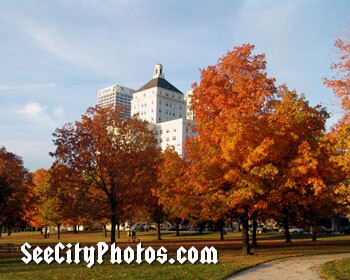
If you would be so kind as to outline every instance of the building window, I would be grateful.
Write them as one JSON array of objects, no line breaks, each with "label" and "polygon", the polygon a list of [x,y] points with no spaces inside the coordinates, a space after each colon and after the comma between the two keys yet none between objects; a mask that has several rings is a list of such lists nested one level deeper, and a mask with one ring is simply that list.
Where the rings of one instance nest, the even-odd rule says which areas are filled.
[{"label": "building window", "polygon": [[176,136],[173,136],[172,140],[175,141],[176,140]]}]

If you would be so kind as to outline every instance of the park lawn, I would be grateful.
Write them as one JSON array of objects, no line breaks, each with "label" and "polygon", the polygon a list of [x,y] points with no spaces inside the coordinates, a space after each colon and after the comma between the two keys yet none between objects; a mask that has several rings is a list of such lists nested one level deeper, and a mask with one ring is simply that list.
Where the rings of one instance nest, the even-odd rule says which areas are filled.
[{"label": "park lawn", "polygon": [[345,258],[347,259],[342,259],[338,260],[330,261],[322,265],[321,266],[320,271],[321,269],[321,273],[326,280],[343,280],[350,279],[350,258]]},{"label": "park lawn", "polygon": [[[33,262],[27,265],[19,259],[24,255],[20,253],[10,259],[0,255],[0,279],[118,279],[222,279],[243,269],[271,260],[288,257],[311,254],[350,252],[350,236],[326,236],[313,243],[307,235],[304,239],[295,239],[292,245],[284,244],[282,235],[274,234],[259,235],[259,247],[253,250],[255,255],[243,257],[240,253],[240,235],[236,233],[227,235],[226,241],[218,241],[218,234],[195,235],[182,233],[181,237],[176,237],[174,233],[165,234],[162,241],[156,241],[154,235],[147,233],[138,233],[144,247],[151,246],[155,248],[162,246],[169,248],[170,255],[175,256],[175,250],[180,246],[201,248],[206,245],[211,245],[218,249],[219,255],[219,264],[193,264],[187,263],[182,265],[178,264],[171,265],[167,264],[162,265],[156,262],[150,265],[146,263],[139,265],[135,263],[129,265],[124,263],[120,265],[109,263],[109,258],[105,255],[105,261],[102,265],[96,264],[90,269],[86,267],[86,263],[82,261],[79,265],[73,264],[49,264],[43,263],[38,265]],[[49,239],[50,243],[44,243],[42,236],[23,233],[15,233],[5,240],[5,235],[0,240],[0,244],[22,244],[26,242],[36,244],[44,244],[54,246],[58,240],[51,235]],[[78,236],[71,233],[65,233],[60,241],[65,244],[69,242],[73,244],[79,242],[89,244],[95,244],[100,241],[109,242],[108,238],[102,237],[101,233],[79,233]],[[122,248],[129,245],[135,247],[136,243],[128,242],[126,235],[118,242]]]}]

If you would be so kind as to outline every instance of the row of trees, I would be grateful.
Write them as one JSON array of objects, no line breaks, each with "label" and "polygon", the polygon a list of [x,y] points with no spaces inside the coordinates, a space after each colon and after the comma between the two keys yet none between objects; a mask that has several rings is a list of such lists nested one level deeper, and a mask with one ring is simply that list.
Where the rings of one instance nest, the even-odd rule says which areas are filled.
[{"label": "row of trees", "polygon": [[[116,241],[116,230],[122,221],[138,216],[159,223],[169,218],[178,225],[183,219],[199,225],[205,221],[213,221],[222,229],[228,219],[239,219],[242,223],[243,254],[250,254],[248,220],[258,221],[272,218],[283,223],[287,242],[290,242],[289,224],[302,221],[312,226],[314,240],[318,219],[340,211],[345,213],[350,202],[349,193],[350,161],[349,157],[350,59],[350,46],[339,40],[336,45],[343,53],[339,63],[332,66],[339,70],[341,76],[324,82],[342,99],[345,115],[329,134],[325,132],[325,123],[329,113],[321,106],[311,106],[303,95],[288,89],[286,85],[276,86],[275,80],[267,75],[265,55],[253,55],[253,45],[247,44],[235,48],[220,59],[217,64],[202,70],[200,84],[195,84],[192,107],[195,113],[197,137],[187,140],[182,158],[170,148],[163,152],[156,148],[156,143],[147,123],[135,117],[125,120],[121,119],[117,111],[106,108],[89,108],[80,121],[69,123],[54,133],[55,151],[51,155],[56,159],[50,170],[37,170],[31,178],[19,158],[12,154],[14,166],[18,166],[22,173],[12,170],[22,178],[17,191],[14,182],[9,182],[6,172],[10,165],[1,158],[3,162],[0,172],[1,194],[0,209],[8,209],[15,197],[21,199],[20,216],[33,225],[43,227],[53,224],[59,226],[64,223],[76,224],[91,221],[112,224],[111,243]],[[10,216],[0,210],[0,224],[10,224]]]},{"label": "row of trees", "polygon": [[[161,187],[157,192],[161,203],[170,205],[179,217],[220,221],[230,217],[238,218],[243,224],[243,253],[250,254],[248,227],[248,220],[264,220],[270,217],[284,224],[286,242],[291,241],[288,229],[291,223],[302,221],[311,225],[315,241],[317,220],[321,217],[329,217],[330,213],[346,210],[341,206],[348,205],[349,199],[349,143],[339,144],[349,137],[349,125],[340,136],[338,127],[330,134],[325,134],[325,124],[329,113],[321,106],[311,106],[304,96],[288,89],[286,85],[275,87],[275,79],[267,77],[265,55],[252,55],[253,46],[247,44],[236,48],[221,58],[217,64],[201,71],[201,84],[195,84],[192,106],[197,124],[196,128],[199,136],[187,141],[185,157],[179,158],[171,149],[165,152],[163,167],[160,170]],[[169,203],[169,196],[183,205],[189,205],[188,209],[181,209]],[[332,85],[337,82],[325,80],[327,84]],[[175,165],[176,169],[170,171]]]}]

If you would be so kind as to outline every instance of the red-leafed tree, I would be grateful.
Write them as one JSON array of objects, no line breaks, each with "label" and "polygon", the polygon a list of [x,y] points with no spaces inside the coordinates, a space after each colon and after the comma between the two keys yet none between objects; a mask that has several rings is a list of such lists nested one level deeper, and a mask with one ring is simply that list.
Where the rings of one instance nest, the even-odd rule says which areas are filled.
[{"label": "red-leafed tree", "polygon": [[98,197],[104,197],[109,209],[109,215],[112,227],[111,236],[111,243],[115,243],[115,228],[122,213],[129,207],[136,208],[144,203],[144,195],[149,193],[156,177],[156,161],[159,152],[153,135],[146,123],[134,117],[123,121],[117,111],[110,108],[97,108],[89,108],[80,121],[66,124],[62,129],[57,129],[54,135],[54,143],[57,149],[52,155],[56,158],[56,162],[65,165],[79,173],[89,183],[88,195],[99,193]]},{"label": "red-leafed tree", "polygon": [[27,169],[23,166],[23,162],[21,158],[13,153],[7,151],[5,147],[1,147],[0,150],[0,233],[3,226],[7,227],[9,235],[13,226],[20,226],[25,218],[25,200],[28,196],[28,191],[31,184],[31,179],[30,174]]}]

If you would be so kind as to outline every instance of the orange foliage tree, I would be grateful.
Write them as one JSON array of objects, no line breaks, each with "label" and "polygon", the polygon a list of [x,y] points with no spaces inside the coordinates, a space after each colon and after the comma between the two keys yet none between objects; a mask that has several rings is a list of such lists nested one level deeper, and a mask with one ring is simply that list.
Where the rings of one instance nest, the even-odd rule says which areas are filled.
[{"label": "orange foliage tree", "polygon": [[60,229],[63,224],[77,224],[77,217],[80,213],[78,208],[76,207],[75,190],[72,186],[68,184],[65,175],[69,175],[62,170],[66,170],[65,166],[61,166],[57,165],[48,170],[44,169],[38,169],[33,174],[33,178],[34,184],[32,201],[33,205],[30,210],[30,215],[29,215],[31,224],[35,226],[44,227],[44,237],[47,238],[47,233],[48,226],[53,226],[57,227],[57,238],[60,239]]},{"label": "orange foliage tree", "polygon": [[[250,254],[248,227],[248,219],[271,216],[284,219],[287,237],[290,242],[288,235],[289,218],[292,216],[302,218],[302,213],[307,212],[312,216],[320,214],[319,207],[325,200],[316,202],[315,197],[333,193],[331,186],[336,180],[325,175],[320,171],[325,169],[321,162],[330,163],[328,150],[321,146],[321,140],[324,134],[325,123],[328,113],[320,106],[310,107],[304,97],[288,90],[286,86],[275,87],[273,78],[268,77],[266,71],[266,63],[264,55],[252,55],[253,45],[245,44],[229,52],[219,60],[217,64],[201,71],[201,82],[195,86],[192,102],[192,108],[195,113],[196,129],[199,136],[187,142],[184,160],[172,160],[170,166],[179,166],[180,172],[171,177],[171,171],[167,172],[168,184],[174,186],[169,192],[173,195],[182,195],[195,198],[203,219],[218,220],[234,216],[242,221],[242,254]],[[328,170],[334,172],[337,165],[333,164]]]},{"label": "orange foliage tree", "polygon": [[334,145],[334,160],[340,163],[342,169],[346,175],[342,183],[338,185],[337,192],[339,202],[345,206],[349,207],[350,203],[350,128],[350,42],[339,39],[335,42],[335,46],[340,52],[339,62],[332,64],[330,68],[337,70],[337,75],[331,79],[324,79],[325,85],[332,89],[335,95],[341,99],[342,107],[344,110],[344,115],[328,135]]},{"label": "orange foliage tree", "polygon": [[62,129],[57,129],[54,135],[54,143],[57,149],[52,155],[56,158],[56,162],[65,165],[79,173],[89,182],[88,195],[99,193],[99,197],[103,196],[109,207],[109,215],[111,223],[111,243],[115,243],[115,229],[121,214],[125,212],[125,208],[130,207],[135,208],[145,203],[144,196],[149,193],[151,187],[156,179],[156,161],[159,152],[156,146],[155,139],[152,133],[148,128],[146,123],[134,117],[123,121],[116,110],[108,108],[97,108],[89,108],[80,121],[66,124]]},{"label": "orange foliage tree", "polygon": [[[324,142],[325,124],[328,114],[324,108],[320,106],[311,107],[303,95],[299,97],[295,91],[289,91],[286,86],[281,86],[278,91],[279,99],[274,102],[274,113],[270,116],[268,125],[270,133],[271,145],[266,157],[274,174],[267,182],[271,187],[268,197],[268,202],[270,213],[274,218],[283,222],[285,232],[286,242],[290,242],[289,227],[290,223],[302,218],[304,214],[308,213],[313,222],[312,225],[315,226],[315,220],[321,213],[322,208],[326,203],[326,198],[334,192],[333,187],[337,179],[334,175],[337,169],[336,163],[332,162],[330,158],[331,154],[326,142]],[[329,204],[328,213],[331,211],[331,204]]]},{"label": "orange foliage tree", "polygon": [[[42,208],[40,201],[40,197],[38,194],[38,189],[40,185],[47,181],[48,171],[45,169],[39,169],[32,173],[33,185],[33,186],[30,190],[30,194],[31,192],[30,198],[28,202],[29,207],[27,207],[27,216],[28,221],[32,226],[42,228],[46,226],[46,222],[42,219],[41,214]],[[45,236],[46,238],[46,233]]]},{"label": "orange foliage tree", "polygon": [[263,199],[268,188],[260,182],[261,164],[265,164],[262,160],[269,146],[268,133],[266,129],[267,118],[272,112],[269,104],[274,98],[276,91],[273,78],[267,77],[265,56],[252,54],[254,47],[249,44],[245,44],[229,52],[219,60],[217,64],[201,71],[201,79],[199,84],[194,86],[194,92],[192,100],[192,108],[195,113],[196,128],[200,136],[187,147],[186,160],[192,164],[191,184],[195,190],[196,194],[203,199],[207,215],[213,216],[217,219],[233,213],[241,219],[243,228],[242,233],[242,248],[243,254],[250,254],[250,250],[248,230],[248,220],[257,209],[267,207]]},{"label": "orange foliage tree", "polygon": [[167,148],[163,154],[163,162],[160,164],[158,172],[158,180],[159,184],[156,188],[152,188],[153,194],[159,198],[159,204],[162,205],[163,210],[169,220],[175,222],[176,228],[176,235],[179,236],[179,226],[182,220],[196,220],[200,216],[201,208],[199,197],[194,193],[194,189],[188,184],[190,165],[172,148]]}]

